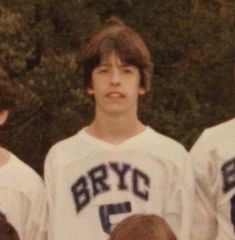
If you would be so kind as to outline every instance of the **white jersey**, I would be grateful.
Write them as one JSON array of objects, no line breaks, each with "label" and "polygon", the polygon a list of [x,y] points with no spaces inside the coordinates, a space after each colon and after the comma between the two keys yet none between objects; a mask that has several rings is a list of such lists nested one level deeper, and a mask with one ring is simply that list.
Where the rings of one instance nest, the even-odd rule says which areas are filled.
[{"label": "white jersey", "polygon": [[235,119],[234,119],[227,122],[208,129],[203,132],[201,136],[191,150],[191,154],[194,160],[194,166],[196,182],[196,201],[194,213],[193,236],[193,240],[235,240]]},{"label": "white jersey", "polygon": [[8,222],[12,224],[17,231],[21,240],[46,240],[46,232],[47,208],[46,193],[43,184],[42,179],[28,166],[11,153],[10,158],[8,162],[4,165],[0,167],[0,213],[2,217],[6,218]]},{"label": "white jersey", "polygon": [[97,240],[108,240],[110,232],[116,224],[126,217],[133,213],[159,214],[169,223],[179,240],[188,240],[190,232],[193,196],[193,181],[191,163],[188,159],[188,154],[180,144],[156,132],[148,127],[144,132],[117,145],[113,145],[90,136],[84,128],[76,135],[53,146],[48,155],[45,164],[45,179],[49,197],[50,222],[49,231],[49,240],[72,240],[76,239]]}]

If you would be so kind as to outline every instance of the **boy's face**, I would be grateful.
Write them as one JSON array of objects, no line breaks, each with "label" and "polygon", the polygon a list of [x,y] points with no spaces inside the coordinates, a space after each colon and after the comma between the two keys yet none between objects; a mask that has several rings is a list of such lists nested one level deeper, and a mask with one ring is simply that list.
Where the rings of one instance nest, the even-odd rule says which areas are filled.
[{"label": "boy's face", "polygon": [[140,78],[141,78],[139,69],[133,65],[127,64],[121,61],[118,55],[114,51],[108,55],[108,56],[104,58],[98,66],[93,69],[92,76],[91,85],[88,89],[88,93],[94,96],[95,101],[96,105],[96,112],[101,111],[106,114],[113,115],[137,113],[138,97],[139,95],[143,95],[147,92],[144,87],[140,86]]}]

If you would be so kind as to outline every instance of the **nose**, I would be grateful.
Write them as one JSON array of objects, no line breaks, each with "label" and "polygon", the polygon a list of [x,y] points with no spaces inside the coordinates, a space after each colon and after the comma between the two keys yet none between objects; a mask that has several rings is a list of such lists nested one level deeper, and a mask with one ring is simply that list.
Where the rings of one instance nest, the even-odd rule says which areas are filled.
[{"label": "nose", "polygon": [[121,78],[119,71],[115,69],[116,70],[113,70],[111,75],[110,78],[110,84],[112,85],[116,85],[114,86],[119,85],[120,85],[120,76]]}]

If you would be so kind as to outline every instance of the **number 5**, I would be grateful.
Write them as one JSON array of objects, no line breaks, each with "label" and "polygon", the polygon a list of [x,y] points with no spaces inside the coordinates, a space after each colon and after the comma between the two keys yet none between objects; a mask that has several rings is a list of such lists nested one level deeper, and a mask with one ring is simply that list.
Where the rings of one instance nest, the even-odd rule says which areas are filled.
[{"label": "number 5", "polygon": [[110,221],[110,215],[113,215],[126,213],[131,212],[131,203],[129,202],[124,202],[122,203],[115,204],[101,205],[99,208],[99,214],[103,230],[108,234],[110,234],[112,230],[112,224]]}]

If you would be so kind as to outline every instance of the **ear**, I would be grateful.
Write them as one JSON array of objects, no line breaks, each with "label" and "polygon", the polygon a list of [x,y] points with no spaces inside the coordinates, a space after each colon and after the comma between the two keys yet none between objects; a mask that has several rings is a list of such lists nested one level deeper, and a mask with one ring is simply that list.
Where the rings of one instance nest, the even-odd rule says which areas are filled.
[{"label": "ear", "polygon": [[94,95],[94,91],[92,87],[93,86],[89,86],[87,89],[87,93],[90,95]]},{"label": "ear", "polygon": [[92,81],[91,79],[88,83],[87,87],[86,88],[87,94],[90,95],[94,95],[94,93]]},{"label": "ear", "polygon": [[139,88],[139,95],[141,96],[145,95],[147,91],[145,87],[141,86]]},{"label": "ear", "polygon": [[7,119],[8,115],[9,115],[9,111],[7,110],[3,110],[1,111],[0,112],[0,125],[3,125]]}]

